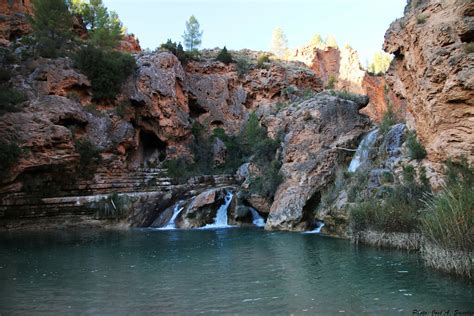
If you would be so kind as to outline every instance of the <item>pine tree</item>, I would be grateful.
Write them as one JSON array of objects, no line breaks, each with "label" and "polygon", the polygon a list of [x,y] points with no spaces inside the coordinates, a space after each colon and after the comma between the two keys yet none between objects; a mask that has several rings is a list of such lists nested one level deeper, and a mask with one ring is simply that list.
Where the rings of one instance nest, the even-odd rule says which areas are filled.
[{"label": "pine tree", "polygon": [[322,36],[321,38],[320,34],[314,34],[310,42],[310,45],[317,47],[318,47],[323,43]]},{"label": "pine tree", "polygon": [[275,28],[272,34],[271,51],[273,54],[279,58],[284,58],[286,55],[288,51],[288,44],[286,36],[283,31],[280,27],[276,27],[278,28]]},{"label": "pine tree", "polygon": [[220,61],[226,64],[228,64],[232,62],[233,61],[232,58],[231,54],[229,53],[225,45],[224,47],[219,53],[216,58],[216,60]]},{"label": "pine tree", "polygon": [[112,48],[116,47],[123,36],[123,26],[116,12],[112,11],[109,12],[101,0],[90,0],[88,4],[82,0],[73,0],[71,3],[71,11],[75,14],[81,15],[86,28],[89,30],[90,40],[93,45],[104,48]]},{"label": "pine tree", "polygon": [[336,40],[334,36],[332,35],[328,35],[325,42],[328,47],[337,48],[338,48],[338,45]]},{"label": "pine tree", "polygon": [[30,18],[30,22],[33,29],[33,33],[40,55],[44,57],[57,57],[61,52],[65,45],[72,37],[71,28],[72,30],[72,17],[68,9],[68,6],[65,0],[33,0],[33,16]]},{"label": "pine tree", "polygon": [[379,75],[385,73],[388,69],[390,65],[392,59],[391,55],[383,52],[376,52],[373,57],[372,62],[370,63],[368,67],[368,71],[373,74]]},{"label": "pine tree", "polygon": [[195,50],[201,45],[202,41],[202,37],[203,31],[200,31],[200,25],[194,15],[192,15],[186,23],[186,29],[182,37],[183,37],[184,44],[187,50],[191,51]]}]

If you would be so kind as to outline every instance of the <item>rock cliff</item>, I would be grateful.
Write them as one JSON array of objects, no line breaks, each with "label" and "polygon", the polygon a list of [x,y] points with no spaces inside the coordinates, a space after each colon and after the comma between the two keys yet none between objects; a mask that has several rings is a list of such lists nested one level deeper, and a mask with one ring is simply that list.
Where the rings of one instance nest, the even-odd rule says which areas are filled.
[{"label": "rock cliff", "polygon": [[451,1],[410,1],[406,8],[404,17],[393,22],[385,36],[384,50],[396,56],[386,77],[388,83],[397,94],[407,102],[407,122],[410,128],[416,129],[417,134],[427,150],[429,160],[436,165],[451,157],[466,156],[472,164],[474,160],[474,54],[466,48],[474,41],[474,4],[470,1]]}]

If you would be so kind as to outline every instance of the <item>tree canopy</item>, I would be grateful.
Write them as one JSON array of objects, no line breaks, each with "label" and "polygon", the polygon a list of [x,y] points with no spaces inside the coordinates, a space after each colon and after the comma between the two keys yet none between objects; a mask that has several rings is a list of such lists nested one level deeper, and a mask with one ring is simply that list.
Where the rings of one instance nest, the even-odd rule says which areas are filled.
[{"label": "tree canopy", "polygon": [[281,28],[277,27],[278,28],[275,28],[272,34],[271,51],[273,54],[279,58],[284,58],[286,55],[288,51],[288,42],[285,34]]},{"label": "tree canopy", "polygon": [[188,51],[196,50],[201,45],[202,41],[202,37],[203,31],[200,30],[200,25],[194,15],[193,14],[185,24],[186,29],[182,37],[183,37],[184,45]]},{"label": "tree canopy", "polygon": [[368,65],[368,69],[367,69],[370,73],[379,75],[380,74],[384,74],[388,69],[390,65],[392,59],[392,55],[382,52],[376,52],[373,56],[372,62]]},{"label": "tree canopy", "polygon": [[71,31],[72,27],[72,17],[68,9],[68,6],[65,0],[32,0],[33,10],[33,16],[29,19],[33,30],[33,33],[40,55],[44,57],[57,57],[58,54],[72,37]]},{"label": "tree canopy", "polygon": [[325,41],[327,46],[330,47],[334,48],[338,48],[338,45],[336,40],[334,36],[330,34],[330,35],[327,36],[326,41]]},{"label": "tree canopy", "polygon": [[112,11],[109,12],[101,0],[90,0],[88,3],[83,0],[72,0],[70,6],[71,6],[71,10],[74,14],[81,15],[84,23],[89,32],[90,42],[94,45],[99,47],[112,48],[116,47],[123,36],[123,26],[116,12]]}]

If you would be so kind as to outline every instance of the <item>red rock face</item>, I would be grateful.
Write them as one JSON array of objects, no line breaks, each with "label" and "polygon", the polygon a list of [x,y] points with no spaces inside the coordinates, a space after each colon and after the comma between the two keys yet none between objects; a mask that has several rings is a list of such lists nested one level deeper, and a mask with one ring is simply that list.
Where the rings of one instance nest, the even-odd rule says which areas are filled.
[{"label": "red rock face", "polygon": [[334,88],[341,91],[345,91],[362,94],[367,94],[370,98],[370,103],[362,112],[368,115],[375,121],[380,121],[382,114],[386,111],[389,99],[395,109],[404,113],[404,105],[390,89],[385,87],[385,81],[383,77],[375,77],[368,74],[361,68],[359,58],[357,52],[348,46],[341,49],[329,47],[319,46],[318,47],[309,45],[295,50],[290,57],[290,60],[296,60],[304,62],[307,66],[311,68],[314,72],[323,82],[326,87],[331,78],[336,79]]},{"label": "red rock face", "polygon": [[384,50],[395,55],[395,59],[386,77],[388,83],[396,93],[407,101],[407,122],[410,127],[416,129],[418,137],[427,149],[429,160],[436,164],[444,161],[449,157],[465,156],[474,164],[474,71],[473,54],[466,51],[466,44],[474,40],[472,21],[474,4],[468,1],[425,1],[415,8],[408,5],[404,17],[392,23],[385,36]]},{"label": "red rock face", "polygon": [[29,33],[31,29],[27,19],[28,15],[32,14],[32,8],[30,0],[2,0],[0,3],[0,45],[7,45],[13,40],[21,36]]},{"label": "red rock face", "polygon": [[132,34],[126,34],[122,40],[120,41],[118,49],[120,51],[131,53],[137,53],[141,51],[141,46],[140,48],[139,40]]}]

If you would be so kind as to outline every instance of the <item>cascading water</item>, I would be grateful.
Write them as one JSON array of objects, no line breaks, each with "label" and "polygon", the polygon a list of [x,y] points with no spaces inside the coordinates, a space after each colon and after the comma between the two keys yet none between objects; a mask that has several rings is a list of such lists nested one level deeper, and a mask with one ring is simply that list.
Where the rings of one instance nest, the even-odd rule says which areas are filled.
[{"label": "cascading water", "polygon": [[252,222],[255,226],[259,227],[263,227],[265,226],[265,222],[263,218],[260,215],[254,208],[250,208],[250,209],[252,216]]},{"label": "cascading water", "polygon": [[181,202],[177,202],[173,210],[173,214],[169,221],[164,227],[163,227],[159,229],[165,230],[169,230],[176,229],[176,225],[175,221],[180,212],[182,211],[184,207],[181,207]]},{"label": "cascading water", "polygon": [[325,226],[324,222],[317,221],[318,225],[315,229],[311,230],[313,231],[308,231],[304,233],[311,234],[319,234],[321,233],[321,229]]},{"label": "cascading water", "polygon": [[230,227],[228,224],[228,216],[227,214],[228,208],[231,202],[233,197],[233,193],[229,191],[227,192],[225,199],[225,203],[219,207],[217,211],[216,216],[214,219],[214,223],[205,225],[203,228],[221,228]]},{"label": "cascading water", "polygon": [[356,151],[356,152],[349,166],[348,171],[351,172],[355,172],[359,167],[362,164],[368,160],[369,152],[373,146],[377,138],[378,133],[378,129],[374,129],[364,136]]}]

